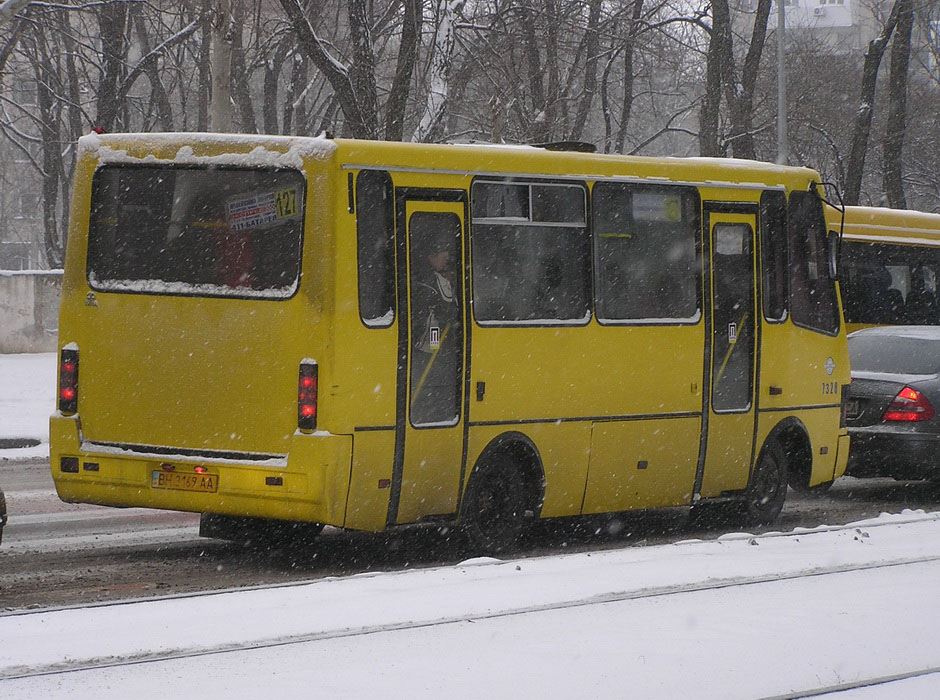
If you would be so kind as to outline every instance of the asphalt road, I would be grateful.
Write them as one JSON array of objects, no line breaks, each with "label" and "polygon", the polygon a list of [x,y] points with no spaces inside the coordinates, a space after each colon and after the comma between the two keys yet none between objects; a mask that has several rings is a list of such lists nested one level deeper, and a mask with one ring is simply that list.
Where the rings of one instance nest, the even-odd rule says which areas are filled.
[{"label": "asphalt road", "polygon": [[[385,534],[351,533],[328,528],[315,542],[257,549],[198,537],[198,515],[140,509],[119,509],[62,503],[56,496],[45,460],[0,461],[0,484],[6,493],[10,517],[0,548],[0,614],[30,608],[84,605],[128,599],[310,580],[325,577],[455,563],[472,556],[459,534],[432,527],[404,528]],[[692,528],[684,508],[653,513],[566,519],[538,524],[519,556],[640,546],[692,538],[710,539],[737,528],[722,527]],[[940,510],[940,486],[928,483],[846,479],[839,480],[827,494],[809,497],[790,492],[784,511],[772,530],[787,531],[800,527],[843,524],[905,509]]]}]

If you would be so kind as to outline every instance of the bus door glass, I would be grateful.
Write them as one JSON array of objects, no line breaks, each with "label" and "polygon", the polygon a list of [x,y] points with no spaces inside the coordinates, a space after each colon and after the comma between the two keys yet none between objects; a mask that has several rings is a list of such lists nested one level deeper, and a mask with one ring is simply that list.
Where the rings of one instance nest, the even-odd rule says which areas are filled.
[{"label": "bus door glass", "polygon": [[747,484],[754,428],[754,387],[756,339],[754,230],[756,225],[756,215],[713,212],[708,217],[711,235],[711,342],[710,395],[708,413],[704,478],[701,496],[715,496],[726,490],[745,488]]},{"label": "bus door glass", "polygon": [[407,390],[398,394],[404,398],[404,405],[399,406],[398,419],[404,426],[399,489],[399,498],[396,522],[411,522],[427,516],[452,514],[456,512],[463,448],[464,321],[465,317],[463,259],[464,204],[455,202],[404,199],[404,219],[407,235],[407,313],[400,316],[408,319],[406,372],[398,378],[406,383]]}]

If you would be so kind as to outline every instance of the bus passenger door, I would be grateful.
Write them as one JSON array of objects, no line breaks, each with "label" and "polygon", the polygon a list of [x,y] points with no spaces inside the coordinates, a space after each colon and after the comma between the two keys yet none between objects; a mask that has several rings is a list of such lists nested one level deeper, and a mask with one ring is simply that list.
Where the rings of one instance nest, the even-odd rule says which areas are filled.
[{"label": "bus passenger door", "polygon": [[752,457],[755,426],[755,383],[756,329],[755,252],[756,206],[732,204],[710,206],[706,203],[706,221],[709,228],[710,258],[710,359],[707,382],[704,442],[704,455],[696,481],[695,496],[714,497],[727,491],[744,489],[747,485]]},{"label": "bus passenger door", "polygon": [[403,320],[399,335],[398,400],[395,461],[388,524],[415,522],[428,517],[440,516],[445,518],[456,513],[464,446],[464,361],[465,351],[464,248],[465,194],[461,191],[413,189],[399,189],[397,200],[399,279],[399,318]]}]

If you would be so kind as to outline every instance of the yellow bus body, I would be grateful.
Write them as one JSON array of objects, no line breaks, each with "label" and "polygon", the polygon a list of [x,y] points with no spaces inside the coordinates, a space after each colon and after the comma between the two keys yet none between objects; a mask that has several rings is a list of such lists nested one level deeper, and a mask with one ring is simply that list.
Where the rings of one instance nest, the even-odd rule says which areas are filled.
[{"label": "yellow bus body", "polygon": [[[749,409],[726,414],[709,409],[710,262],[698,251],[698,316],[682,323],[600,324],[595,316],[567,325],[483,324],[473,321],[471,240],[476,233],[465,205],[475,178],[582,182],[588,192],[600,182],[680,184],[695,190],[709,216],[737,231],[758,227],[761,192],[808,192],[819,177],[811,170],[736,161],[613,157],[526,147],[446,146],[281,137],[181,134],[115,135],[83,138],[75,179],[59,331],[60,345],[78,352],[78,411],[53,415],[50,426],[52,472],[59,495],[67,501],[302,521],[369,531],[427,520],[460,521],[462,500],[475,469],[500,447],[525,462],[526,477],[538,492],[536,515],[549,517],[687,505],[745,492],[761,448],[774,435],[788,450],[791,472],[806,486],[830,482],[844,471],[849,441],[840,421],[840,394],[850,377],[843,324],[829,334],[799,326],[790,317],[771,323],[760,312],[761,295],[756,286],[748,294],[758,313]],[[94,289],[87,273],[93,178],[104,164],[275,164],[300,171],[306,184],[300,276],[295,293],[279,300]],[[396,192],[445,191],[454,195],[416,205],[436,215],[458,217],[465,232],[465,340],[459,421],[446,430],[415,429],[402,414],[402,311],[381,328],[364,324],[357,304],[357,232],[351,184],[355,175],[371,168],[388,172]],[[320,374],[316,431],[297,429],[298,364],[315,360]],[[214,476],[214,489],[155,488],[160,472],[194,473]],[[759,249],[754,253],[755,279],[760,279]],[[397,305],[404,288],[399,266]]]},{"label": "yellow bus body", "polygon": [[[940,325],[940,315],[932,311],[928,314],[920,309],[905,309],[903,305],[884,314],[877,313],[877,309],[885,310],[885,301],[868,297],[872,284],[866,279],[860,279],[856,285],[852,284],[857,268],[877,266],[888,269],[891,276],[890,288],[897,291],[906,305],[911,289],[919,283],[936,299],[937,293],[937,279],[940,274],[940,214],[880,207],[848,206],[845,210],[842,232],[843,244],[842,256],[845,263],[841,276],[846,306],[846,327],[848,332],[871,326],[889,324]],[[829,209],[830,228],[837,231],[843,217],[839,212]],[[923,276],[918,282],[917,275],[927,273],[926,285]],[[854,302],[856,294],[859,298],[856,311]]]}]

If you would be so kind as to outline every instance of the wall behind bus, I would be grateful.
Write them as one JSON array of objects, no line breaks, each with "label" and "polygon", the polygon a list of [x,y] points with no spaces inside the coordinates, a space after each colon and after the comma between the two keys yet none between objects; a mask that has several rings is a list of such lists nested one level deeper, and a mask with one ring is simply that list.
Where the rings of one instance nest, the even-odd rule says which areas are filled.
[{"label": "wall behind bus", "polygon": [[0,271],[0,353],[24,353],[55,352],[57,348],[58,313],[61,294],[62,271]]}]

